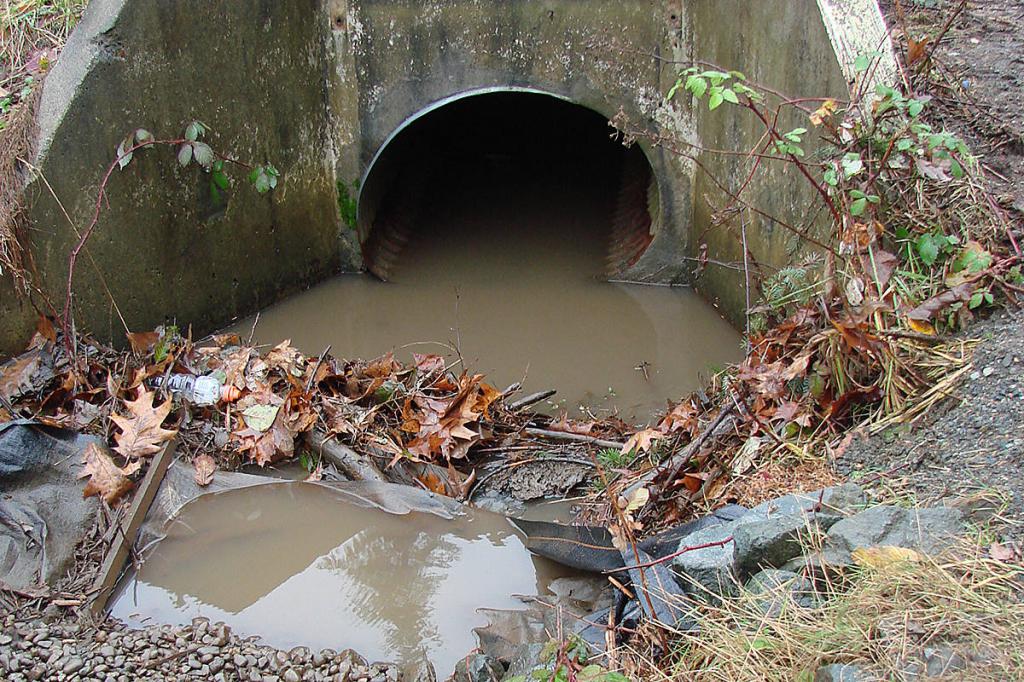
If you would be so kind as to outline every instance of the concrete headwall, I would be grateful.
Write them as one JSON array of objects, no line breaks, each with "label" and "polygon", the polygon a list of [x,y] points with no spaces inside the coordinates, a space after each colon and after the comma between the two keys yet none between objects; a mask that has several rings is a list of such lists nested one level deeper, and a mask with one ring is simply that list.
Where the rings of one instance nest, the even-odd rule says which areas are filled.
[{"label": "concrete headwall", "polygon": [[[258,196],[238,171],[224,205],[211,200],[208,176],[197,167],[178,168],[172,149],[148,149],[112,177],[100,223],[76,269],[76,322],[105,340],[119,340],[122,330],[111,297],[130,327],[143,330],[173,319],[201,334],[343,269],[358,269],[367,228],[340,218],[336,185],[352,196],[384,148],[406,125],[448,101],[479,92],[524,89],[567,99],[610,118],[620,115],[667,144],[640,143],[651,167],[650,244],[621,275],[640,281],[688,283],[696,253],[705,242],[712,260],[743,260],[736,225],[711,215],[728,201],[688,160],[667,148],[690,145],[745,150],[760,136],[756,123],[726,107],[710,114],[681,97],[667,105],[663,97],[680,69],[697,59],[744,71],[751,78],[794,94],[846,96],[848,84],[837,52],[847,58],[860,47],[856,37],[881,24],[873,0],[520,0],[218,0],[94,0],[45,84],[40,111],[39,172],[28,188],[33,226],[29,242],[41,289],[62,305],[68,252],[91,217],[98,185],[121,139],[134,128],[145,127],[161,138],[177,138],[188,121],[201,120],[212,129],[207,140],[217,151],[253,163],[272,162],[283,174],[278,190]],[[811,195],[786,167],[768,167],[746,196],[794,225],[804,222]],[[758,261],[781,265],[798,252],[791,236],[769,220],[747,225],[750,248]],[[736,321],[743,317],[742,274],[707,267],[696,283]],[[0,352],[14,351],[26,339],[33,316],[0,280]],[[746,168],[741,158],[706,155],[701,159],[719,178],[734,181]]]},{"label": "concrete headwall", "polygon": [[[233,182],[221,204],[212,200],[209,175],[195,165],[180,169],[169,146],[140,151],[128,167],[112,175],[98,227],[78,261],[75,274],[75,321],[102,339],[123,340],[123,328],[110,300],[112,296],[131,329],[142,330],[172,319],[204,332],[319,280],[340,267],[330,117],[326,95],[328,31],[318,0],[143,1],[93,0],[45,84],[39,110],[38,172],[28,189],[33,227],[29,244],[43,290],[61,308],[69,252],[92,217],[97,189],[121,139],[137,127],[147,128],[158,138],[180,138],[186,124],[197,119],[210,127],[205,140],[218,152],[253,163],[272,162],[287,179],[277,191],[259,196],[248,183],[245,168],[227,168]],[[0,340],[7,351],[26,335],[4,316]],[[12,296],[4,290],[4,308]]]}]

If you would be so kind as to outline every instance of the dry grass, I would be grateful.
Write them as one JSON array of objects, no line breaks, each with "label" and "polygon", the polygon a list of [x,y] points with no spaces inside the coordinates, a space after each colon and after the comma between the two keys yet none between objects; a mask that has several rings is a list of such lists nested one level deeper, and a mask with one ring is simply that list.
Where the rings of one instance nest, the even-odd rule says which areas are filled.
[{"label": "dry grass", "polygon": [[775,618],[766,618],[758,607],[758,597],[747,592],[705,612],[700,633],[677,635],[671,666],[650,678],[723,682],[811,680],[817,667],[832,663],[854,663],[892,680],[906,664],[919,659],[924,648],[948,645],[965,657],[972,656],[968,677],[946,675],[943,679],[998,680],[1024,679],[1024,653],[1018,646],[1024,638],[1024,605],[1019,596],[1024,576],[1022,566],[1000,563],[983,557],[971,546],[943,559],[893,564],[883,569],[858,569],[842,589],[834,585],[824,589],[824,602],[818,610],[789,606]]},{"label": "dry grass", "polygon": [[31,156],[31,143],[34,136],[34,107],[40,89],[38,85],[59,52],[89,0],[0,0],[0,117],[0,275],[11,275],[20,290],[26,291],[29,285],[26,273],[27,266],[20,239],[22,228],[22,204],[20,198],[23,181],[23,166],[18,160]]}]

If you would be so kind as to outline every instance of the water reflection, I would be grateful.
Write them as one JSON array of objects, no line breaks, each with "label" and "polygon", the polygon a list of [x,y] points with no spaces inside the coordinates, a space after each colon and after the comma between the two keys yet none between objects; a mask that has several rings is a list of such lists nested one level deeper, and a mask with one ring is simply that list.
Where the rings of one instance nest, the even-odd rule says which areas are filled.
[{"label": "water reflection", "polygon": [[500,516],[474,510],[451,521],[420,512],[399,516],[351,505],[326,488],[307,484],[275,484],[205,496],[190,504],[114,602],[114,616],[133,622],[148,618],[159,622],[184,623],[199,615],[226,622],[242,635],[259,634],[269,643],[283,647],[354,648],[371,659],[414,660],[422,649],[441,671],[447,671],[476,644],[471,628],[486,624],[477,608],[522,608],[513,595],[542,593],[550,580],[566,573],[561,567],[530,556],[512,527]]}]

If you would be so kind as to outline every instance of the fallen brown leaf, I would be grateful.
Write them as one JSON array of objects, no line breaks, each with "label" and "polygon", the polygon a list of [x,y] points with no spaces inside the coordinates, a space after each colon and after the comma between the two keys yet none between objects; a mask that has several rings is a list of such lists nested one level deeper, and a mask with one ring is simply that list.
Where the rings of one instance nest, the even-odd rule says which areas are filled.
[{"label": "fallen brown leaf", "polygon": [[157,406],[152,405],[156,393],[140,387],[138,399],[124,402],[131,416],[124,416],[112,413],[110,418],[122,431],[114,436],[117,444],[114,449],[128,459],[150,456],[160,451],[163,442],[168,441],[175,437],[177,431],[162,428],[162,424],[170,412],[171,406],[170,399]]},{"label": "fallen brown leaf", "polygon": [[213,457],[207,454],[203,454],[195,458],[193,462],[194,468],[194,479],[197,485],[204,487],[213,482],[214,475],[217,470],[217,464]]},{"label": "fallen brown leaf", "polygon": [[82,457],[85,468],[79,478],[90,477],[83,491],[83,497],[89,497],[99,495],[108,504],[113,505],[133,488],[134,484],[129,477],[140,469],[141,462],[137,460],[132,462],[124,468],[118,467],[104,448],[95,443],[90,443],[83,452]]}]

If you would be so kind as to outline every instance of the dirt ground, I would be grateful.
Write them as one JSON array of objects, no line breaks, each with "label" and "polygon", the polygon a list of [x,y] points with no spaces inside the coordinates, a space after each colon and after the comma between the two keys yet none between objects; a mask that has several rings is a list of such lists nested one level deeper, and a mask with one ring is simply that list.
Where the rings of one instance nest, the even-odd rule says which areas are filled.
[{"label": "dirt ground", "polygon": [[[922,503],[965,493],[996,499],[1009,535],[1020,542],[1024,535],[1024,312],[1011,310],[997,313],[969,328],[963,337],[980,339],[973,358],[973,367],[947,403],[917,423],[854,442],[837,462],[839,471],[854,478],[871,477],[890,494],[907,495]],[[1020,245],[1024,226],[1024,3],[1020,0],[987,0],[967,3],[933,54],[941,78],[952,85],[937,100],[941,123],[964,137],[978,156],[1013,226],[1014,237]],[[923,36],[929,21],[938,24],[960,2],[950,1],[910,16],[901,24],[892,2],[888,7],[891,24],[899,37],[903,25],[911,36]]]}]

